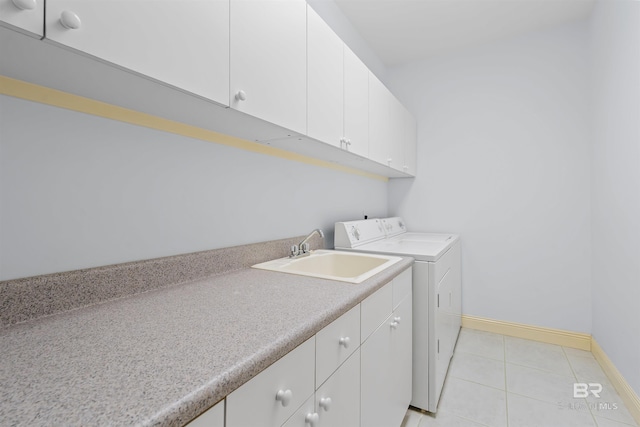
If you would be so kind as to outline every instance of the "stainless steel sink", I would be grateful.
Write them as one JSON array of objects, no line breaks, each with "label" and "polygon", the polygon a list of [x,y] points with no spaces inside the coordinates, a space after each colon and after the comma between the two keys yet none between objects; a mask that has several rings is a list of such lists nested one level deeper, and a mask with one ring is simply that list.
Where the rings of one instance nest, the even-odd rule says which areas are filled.
[{"label": "stainless steel sink", "polygon": [[307,276],[323,278],[351,283],[360,283],[401,260],[401,257],[383,255],[327,250],[315,250],[308,256],[300,258],[282,258],[251,266],[254,268]]}]

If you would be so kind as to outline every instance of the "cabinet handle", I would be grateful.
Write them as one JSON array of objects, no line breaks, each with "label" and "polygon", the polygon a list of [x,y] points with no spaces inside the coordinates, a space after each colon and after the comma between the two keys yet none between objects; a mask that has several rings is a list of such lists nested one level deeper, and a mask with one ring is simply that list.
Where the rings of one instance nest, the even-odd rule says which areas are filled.
[{"label": "cabinet handle", "polygon": [[289,405],[291,401],[292,397],[292,391],[288,389],[286,390],[279,390],[276,395],[276,400],[281,402],[282,406],[285,407]]},{"label": "cabinet handle", "polygon": [[72,30],[79,29],[81,25],[81,21],[78,15],[70,11],[66,10],[61,13],[60,20],[61,25],[65,28]]},{"label": "cabinet handle", "polygon": [[346,350],[349,347],[350,343],[350,339],[347,335],[347,337],[341,337],[339,340],[339,345],[343,345]]},{"label": "cabinet handle", "polygon": [[330,408],[332,401],[333,400],[329,397],[325,398],[321,398],[319,402],[318,406],[328,412]]},{"label": "cabinet handle", "polygon": [[319,420],[319,416],[318,413],[308,413],[305,418],[305,424],[309,424],[312,427],[316,427]]},{"label": "cabinet handle", "polygon": [[35,9],[37,5],[36,0],[12,0],[13,4],[19,9],[24,10],[31,10]]},{"label": "cabinet handle", "polygon": [[398,325],[398,324],[395,320],[390,323],[390,327],[393,329],[396,329]]},{"label": "cabinet handle", "polygon": [[244,101],[247,99],[246,92],[242,90],[239,90],[235,95],[235,99],[239,101]]},{"label": "cabinet handle", "polygon": [[399,317],[394,317],[394,322],[396,322],[398,324],[402,323],[401,322],[401,317],[397,316]]}]

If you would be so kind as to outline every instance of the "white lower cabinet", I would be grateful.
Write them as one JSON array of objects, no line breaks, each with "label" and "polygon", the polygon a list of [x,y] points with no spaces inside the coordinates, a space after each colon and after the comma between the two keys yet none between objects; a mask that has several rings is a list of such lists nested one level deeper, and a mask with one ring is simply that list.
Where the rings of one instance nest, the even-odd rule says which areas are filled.
[{"label": "white lower cabinet", "polygon": [[[396,309],[389,315],[369,338],[362,344],[361,351],[361,426],[376,427],[399,426],[402,421],[411,400],[412,372],[412,298],[410,293],[398,304]],[[403,287],[407,275],[400,275],[397,280],[402,280]],[[407,278],[412,279],[410,273]]]},{"label": "white lower cabinet", "polygon": [[315,398],[317,412],[319,415],[319,422],[318,426],[327,427],[351,427],[360,425],[360,349],[358,348],[332,376],[316,391]]},{"label": "white lower cabinet", "polygon": [[[399,427],[411,400],[412,386],[412,320],[411,269],[409,268],[359,304],[325,327],[314,336],[226,397],[226,427]],[[192,422],[198,422],[206,413]]]},{"label": "white lower cabinet", "polygon": [[226,401],[226,427],[280,426],[313,394],[315,387],[315,336],[314,336],[277,361],[258,375],[227,396]]}]

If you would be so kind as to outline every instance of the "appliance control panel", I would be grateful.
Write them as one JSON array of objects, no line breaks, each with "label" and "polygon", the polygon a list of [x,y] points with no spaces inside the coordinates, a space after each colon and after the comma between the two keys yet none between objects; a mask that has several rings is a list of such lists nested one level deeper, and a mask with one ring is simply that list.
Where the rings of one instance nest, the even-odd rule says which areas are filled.
[{"label": "appliance control panel", "polygon": [[343,248],[355,248],[364,244],[384,239],[386,235],[384,227],[380,219],[369,219],[365,220],[361,220],[335,223],[334,246],[336,249]]},{"label": "appliance control panel", "polygon": [[392,217],[386,218],[381,220],[387,237],[395,236],[406,232],[406,226],[404,222],[401,217]]}]

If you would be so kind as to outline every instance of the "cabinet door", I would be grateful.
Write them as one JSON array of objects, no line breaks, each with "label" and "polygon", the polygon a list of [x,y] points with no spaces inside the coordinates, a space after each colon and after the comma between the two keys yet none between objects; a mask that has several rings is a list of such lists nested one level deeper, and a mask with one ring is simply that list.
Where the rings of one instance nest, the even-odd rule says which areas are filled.
[{"label": "cabinet door", "polygon": [[389,130],[390,134],[387,149],[389,153],[389,158],[388,165],[394,169],[404,172],[405,160],[406,133],[405,130],[405,108],[395,96],[390,91],[388,95],[390,104],[389,109]]},{"label": "cabinet door", "polygon": [[224,409],[225,401],[223,400],[215,405],[211,408],[187,424],[187,427],[224,427]]},{"label": "cabinet door", "polygon": [[307,135],[323,142],[340,147],[343,134],[343,42],[312,8],[308,5],[307,32],[307,71],[308,75],[307,86]]},{"label": "cabinet door", "polygon": [[125,1],[103,0],[47,0],[46,29],[46,38],[58,43],[159,81],[228,106],[229,62],[229,0],[129,0]]},{"label": "cabinet door", "polygon": [[306,134],[306,2],[302,0],[231,0],[230,103],[232,108],[302,134]]},{"label": "cabinet door", "polygon": [[369,75],[369,158],[379,163],[390,166],[393,162],[391,155],[390,148],[392,142],[391,133],[391,101],[392,95],[380,80],[370,72]]},{"label": "cabinet door", "polygon": [[350,143],[346,146],[348,150],[364,157],[369,157],[369,71],[365,64],[346,46],[344,46],[344,137]]},{"label": "cabinet door", "polygon": [[417,168],[417,128],[416,121],[412,114],[407,109],[403,107],[403,118],[404,146],[404,162],[402,171],[415,177]]},{"label": "cabinet door", "polygon": [[319,414],[319,427],[351,427],[360,425],[360,350],[358,349],[340,367],[315,393],[317,413]]},{"label": "cabinet door", "polygon": [[281,426],[284,427],[308,427],[313,426],[314,422],[316,427],[319,422],[319,416],[316,411],[315,404],[315,395],[313,395],[308,399],[307,399],[297,411]]},{"label": "cabinet door", "polygon": [[7,27],[35,37],[41,38],[44,34],[44,0],[0,0],[0,24]]},{"label": "cabinet door", "polygon": [[400,424],[401,420],[394,420],[390,404],[393,398],[394,384],[392,373],[389,368],[393,364],[391,316],[389,316],[385,321],[361,346],[361,425],[371,427],[386,427]]},{"label": "cabinet door", "polygon": [[325,327],[316,334],[316,386],[320,386],[360,345],[360,303],[330,324]]},{"label": "cabinet door", "polygon": [[398,324],[392,335],[392,345],[391,343],[393,365],[391,366],[394,392],[392,394],[391,401],[392,407],[391,411],[396,413],[395,418],[401,420],[410,404],[412,397],[412,325],[412,296],[408,295],[400,304],[394,312],[392,317]]},{"label": "cabinet door", "polygon": [[314,377],[315,365],[315,336],[302,344],[226,397],[226,427],[245,427],[250,426],[279,427],[313,394],[315,387]]}]

